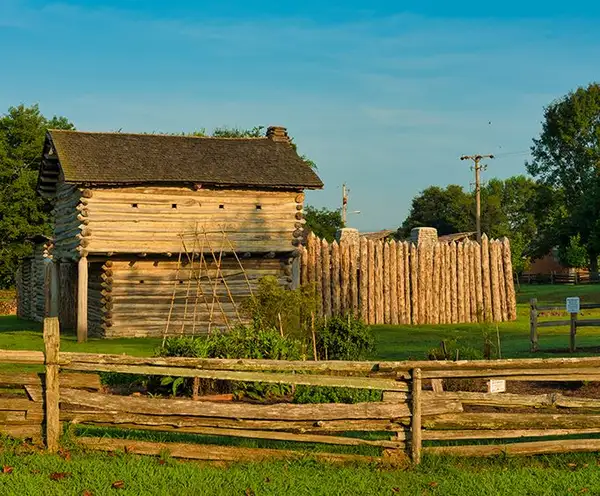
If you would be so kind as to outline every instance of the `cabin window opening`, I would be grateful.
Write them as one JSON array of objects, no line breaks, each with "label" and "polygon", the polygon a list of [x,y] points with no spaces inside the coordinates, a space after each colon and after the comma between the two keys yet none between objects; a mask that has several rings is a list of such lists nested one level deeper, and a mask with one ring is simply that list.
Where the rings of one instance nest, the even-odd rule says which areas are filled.
[{"label": "cabin window opening", "polygon": [[138,208],[138,204],[137,203],[133,203],[131,204],[132,208]]},{"label": "cabin window opening", "polygon": [[179,284],[183,284],[185,282],[183,280],[179,280]]},{"label": "cabin window opening", "polygon": [[177,209],[177,204],[173,203],[175,204],[172,204],[172,208],[175,209]]},{"label": "cabin window opening", "polygon": [[144,284],[145,281],[144,280],[140,280],[139,282],[140,284]]},{"label": "cabin window opening", "polygon": [[224,204],[220,204],[219,207],[219,209],[224,209]]},{"label": "cabin window opening", "polygon": [[262,209],[262,205],[258,204],[256,206],[256,210],[260,210]]}]

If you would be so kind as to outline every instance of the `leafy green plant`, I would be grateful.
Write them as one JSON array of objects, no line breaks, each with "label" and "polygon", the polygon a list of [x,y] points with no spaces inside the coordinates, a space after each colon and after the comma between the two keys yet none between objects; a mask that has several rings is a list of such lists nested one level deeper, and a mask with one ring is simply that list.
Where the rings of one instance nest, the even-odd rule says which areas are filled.
[{"label": "leafy green plant", "polygon": [[252,319],[254,329],[279,329],[280,333],[301,337],[306,335],[312,314],[316,313],[318,301],[315,285],[305,285],[293,290],[287,289],[280,285],[278,279],[272,276],[267,276],[260,279],[257,289],[254,294],[242,303],[242,309],[248,317]]},{"label": "leafy green plant", "polygon": [[427,360],[470,360],[483,359],[483,354],[478,350],[470,346],[461,345],[457,340],[444,340],[439,347],[430,349],[427,353]]},{"label": "leafy green plant", "polygon": [[359,319],[351,315],[344,317],[335,317],[321,321],[316,334],[317,352],[320,359],[339,360],[361,360],[374,350],[374,337],[370,328],[363,322]]},{"label": "leafy green plant", "polygon": [[[301,358],[302,347],[300,341],[289,337],[281,336],[277,329],[258,329],[252,326],[239,326],[227,333],[215,333],[207,336],[193,337],[187,336],[170,338],[166,340],[165,345],[156,352],[160,356],[177,356],[203,358],[237,358],[256,359],[297,360]],[[204,380],[200,382],[202,392],[231,392],[238,397],[248,397],[254,399],[260,399],[289,394],[292,387],[288,385]],[[159,391],[166,386],[170,386],[173,396],[180,394],[191,395],[193,379],[166,377],[159,380],[154,379],[148,387],[155,391]]]},{"label": "leafy green plant", "polygon": [[377,390],[360,389],[339,387],[311,386],[304,386],[300,385],[296,387],[294,394],[293,402],[301,404],[332,403],[343,403],[350,404],[368,402],[377,402],[382,400],[383,391]]},{"label": "leafy green plant", "polygon": [[164,386],[171,385],[172,389],[172,394],[173,396],[177,396],[177,392],[180,386],[184,385],[184,378],[182,377],[172,378],[174,377],[163,377],[160,382],[161,386]]}]

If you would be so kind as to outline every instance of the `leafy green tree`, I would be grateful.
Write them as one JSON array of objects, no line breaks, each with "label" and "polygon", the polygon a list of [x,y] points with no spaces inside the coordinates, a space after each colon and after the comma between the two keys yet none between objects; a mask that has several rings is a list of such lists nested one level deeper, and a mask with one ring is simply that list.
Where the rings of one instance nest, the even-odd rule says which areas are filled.
[{"label": "leafy green tree", "polygon": [[559,246],[558,253],[559,262],[566,267],[573,268],[580,268],[588,266],[589,261],[586,247],[582,245],[579,234],[571,237],[567,245]]},{"label": "leafy green tree", "polygon": [[19,258],[30,254],[31,247],[26,238],[41,234],[51,234],[51,229],[49,222],[49,206],[35,191],[42,148],[46,130],[51,128],[74,129],[73,125],[64,117],[55,117],[48,119],[42,115],[37,104],[29,107],[21,105],[16,107],[10,107],[7,113],[0,117],[0,287],[11,287],[14,283],[14,275]]},{"label": "leafy green tree", "polygon": [[333,210],[325,208],[317,208],[307,205],[305,211],[306,227],[317,236],[325,239],[330,242],[334,240],[335,238],[336,231],[344,227],[342,220],[341,209]]},{"label": "leafy green tree", "polygon": [[437,229],[439,235],[443,235],[473,230],[474,220],[472,213],[472,200],[462,187],[457,185],[450,185],[445,188],[441,188],[437,186],[430,186],[413,198],[409,214],[398,231],[398,238],[408,238],[412,229],[418,227],[433,227]]},{"label": "leafy green tree", "polygon": [[528,172],[549,188],[557,192],[560,204],[555,206],[561,211],[561,215],[553,219],[555,224],[543,226],[554,234],[560,247],[567,248],[574,236],[579,236],[579,241],[586,249],[591,269],[597,272],[600,249],[600,177],[598,173],[600,165],[600,84],[594,82],[586,87],[580,87],[546,107],[540,136],[533,140],[532,153],[533,160],[526,164]]},{"label": "leafy green tree", "polygon": [[[482,231],[492,238],[507,236],[511,242],[513,267],[515,271],[522,272],[528,265],[532,242],[536,235],[536,219],[534,206],[537,196],[538,187],[535,182],[524,176],[515,176],[506,180],[492,179],[483,186],[481,191],[482,221]],[[397,232],[398,238],[407,238],[414,227],[436,227],[439,235],[475,231],[475,202],[474,195],[464,191],[462,187],[457,185],[450,185],[445,188],[431,186],[414,198],[409,215]]]}]

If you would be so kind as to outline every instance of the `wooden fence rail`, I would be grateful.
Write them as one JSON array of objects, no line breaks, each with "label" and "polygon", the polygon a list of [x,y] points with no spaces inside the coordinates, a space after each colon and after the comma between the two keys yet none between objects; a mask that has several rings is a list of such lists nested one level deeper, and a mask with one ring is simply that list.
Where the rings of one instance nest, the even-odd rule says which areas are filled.
[{"label": "wooden fence rail", "polygon": [[[578,313],[569,313],[569,319],[559,320],[556,319],[543,321],[539,320],[539,312],[544,311],[565,311],[565,306],[549,305],[539,306],[536,298],[530,299],[530,351],[535,352],[539,351],[539,328],[568,326],[570,327],[569,344],[569,351],[573,353],[576,349],[576,335],[578,327],[600,327],[600,319],[579,319]],[[580,305],[580,309],[600,309],[600,304],[588,303]]]},{"label": "wooden fence rail", "polygon": [[[0,373],[0,432],[18,438],[45,439],[48,449],[55,452],[59,447],[63,424],[106,426],[124,430],[146,430],[327,445],[366,446],[379,452],[375,457],[335,453],[333,449],[313,455],[319,458],[336,461],[362,460],[412,461],[418,464],[423,454],[486,456],[497,454],[533,454],[600,450],[600,400],[592,395],[578,394],[577,387],[581,381],[600,382],[600,357],[578,358],[457,361],[399,361],[395,362],[295,361],[141,357],[65,352],[59,351],[59,331],[56,318],[47,318],[44,323],[45,352],[0,350],[0,362],[44,366],[45,373]],[[354,404],[315,404],[216,402],[189,399],[111,394],[102,390],[98,371],[160,376],[209,378],[222,380],[296,384],[382,390],[382,401]],[[300,450],[268,448],[242,448],[215,444],[157,443],[130,440],[102,439],[89,436],[74,439],[87,448],[105,451],[125,448],[131,452],[155,455],[166,449],[174,456],[207,460],[258,460],[272,457],[289,458],[304,456]],[[491,379],[505,379],[509,385],[514,381],[529,385],[530,393],[493,393],[471,390]],[[367,432],[387,433],[377,438],[363,435]],[[431,387],[434,380],[453,389]],[[556,383],[563,383],[556,391],[548,391]],[[535,384],[548,382],[536,393]],[[460,440],[467,445],[445,445]],[[564,394],[566,386],[573,391]]]},{"label": "wooden fence rail", "polygon": [[301,283],[315,283],[319,297],[319,309],[322,316],[356,314],[370,324],[441,324],[494,321],[498,322],[516,319],[516,302],[509,239],[489,240],[483,236],[481,245],[473,241],[424,244],[390,241],[375,241],[362,238],[357,243],[351,240],[335,241],[331,244],[310,234],[301,255]]}]

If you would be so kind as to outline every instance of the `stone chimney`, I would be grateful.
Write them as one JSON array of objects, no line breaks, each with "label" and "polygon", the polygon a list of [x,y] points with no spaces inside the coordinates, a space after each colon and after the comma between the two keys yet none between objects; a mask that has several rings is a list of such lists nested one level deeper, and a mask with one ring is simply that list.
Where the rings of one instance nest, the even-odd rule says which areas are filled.
[{"label": "stone chimney", "polygon": [[285,127],[277,126],[271,126],[267,128],[266,137],[276,142],[290,143],[290,139],[287,133],[287,129]]},{"label": "stone chimney", "polygon": [[424,244],[433,244],[437,242],[438,236],[437,229],[430,227],[419,227],[411,229],[411,241],[417,245]]}]

